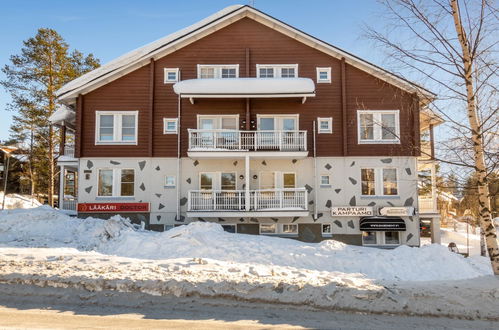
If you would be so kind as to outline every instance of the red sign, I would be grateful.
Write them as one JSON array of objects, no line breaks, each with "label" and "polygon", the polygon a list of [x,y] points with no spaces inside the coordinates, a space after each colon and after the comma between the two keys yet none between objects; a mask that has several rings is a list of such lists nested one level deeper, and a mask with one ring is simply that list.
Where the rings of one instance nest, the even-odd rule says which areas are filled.
[{"label": "red sign", "polygon": [[78,212],[87,213],[130,213],[149,212],[149,203],[78,203]]}]

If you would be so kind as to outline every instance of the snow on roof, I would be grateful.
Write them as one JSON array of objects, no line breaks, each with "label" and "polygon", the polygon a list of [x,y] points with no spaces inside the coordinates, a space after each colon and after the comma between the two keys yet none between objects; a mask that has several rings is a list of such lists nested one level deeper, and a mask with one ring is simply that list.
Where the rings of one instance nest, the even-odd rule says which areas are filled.
[{"label": "snow on roof", "polygon": [[142,59],[152,52],[164,46],[177,39],[182,37],[215,20],[244,6],[242,5],[233,5],[227,7],[216,13],[207,17],[204,19],[185,28],[129,52],[77,78],[66,84],[56,92],[56,96],[60,97],[67,93],[93,81],[103,75],[119,70],[132,62]]},{"label": "snow on roof", "polygon": [[194,79],[186,80],[176,83],[173,87],[176,94],[189,95],[259,95],[282,94],[308,94],[310,97],[315,91],[315,84],[311,79],[307,78],[226,78],[224,79]]},{"label": "snow on roof", "polygon": [[75,122],[75,113],[72,109],[67,106],[63,105],[59,105],[54,113],[49,117],[49,121],[53,124],[60,124],[64,122],[71,123],[69,124],[74,124]]}]

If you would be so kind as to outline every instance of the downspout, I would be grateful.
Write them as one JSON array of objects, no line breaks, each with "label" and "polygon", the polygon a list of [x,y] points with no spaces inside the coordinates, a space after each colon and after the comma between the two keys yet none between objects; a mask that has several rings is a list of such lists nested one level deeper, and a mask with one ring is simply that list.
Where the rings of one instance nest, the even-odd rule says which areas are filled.
[{"label": "downspout", "polygon": [[[177,211],[176,220],[180,221],[181,219],[180,208],[180,183],[182,182],[180,179],[181,171],[180,167],[181,163],[181,94],[178,95],[177,124],[177,174],[176,178],[177,182],[176,181],[177,191]],[[180,71],[179,69],[178,77],[180,82]]]},{"label": "downspout", "polygon": [[316,220],[318,219],[318,211],[317,207],[318,203],[318,193],[317,172],[317,163],[316,142],[316,122],[314,119],[313,124],[313,137],[314,167],[314,189],[315,187],[314,197],[315,201],[314,202],[314,212],[313,219]]}]

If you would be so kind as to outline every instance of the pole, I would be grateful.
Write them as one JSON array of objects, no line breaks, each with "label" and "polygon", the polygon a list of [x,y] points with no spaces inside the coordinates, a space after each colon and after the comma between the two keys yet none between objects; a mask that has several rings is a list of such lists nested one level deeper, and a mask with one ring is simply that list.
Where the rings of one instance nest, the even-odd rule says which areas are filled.
[{"label": "pole", "polygon": [[2,210],[6,209],[5,208],[5,200],[7,192],[7,184],[9,167],[10,154],[9,156],[6,152],[5,154],[6,160],[6,164],[4,172],[4,187],[3,192],[4,192],[2,204]]},{"label": "pole", "polygon": [[469,258],[469,216],[466,220],[467,224],[467,254]]}]

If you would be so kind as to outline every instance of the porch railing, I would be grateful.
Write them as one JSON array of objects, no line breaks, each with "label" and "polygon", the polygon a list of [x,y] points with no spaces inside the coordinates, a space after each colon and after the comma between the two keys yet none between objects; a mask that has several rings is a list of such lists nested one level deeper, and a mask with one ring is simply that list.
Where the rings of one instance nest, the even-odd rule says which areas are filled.
[{"label": "porch railing", "polygon": [[268,130],[252,131],[222,130],[205,130],[189,129],[189,151],[197,151],[250,150],[255,151],[259,150],[292,151],[307,151],[307,131],[288,131],[278,130],[272,131]]},{"label": "porch railing", "polygon": [[77,206],[78,200],[75,198],[64,198],[62,202],[61,209],[64,210],[71,211],[75,211],[77,210]]},{"label": "porch railing", "polygon": [[246,199],[246,192],[243,190],[192,190],[188,192],[188,211],[246,211],[247,202],[250,211],[279,210],[308,210],[308,191],[304,188],[286,188],[283,189],[249,190],[249,200]]},{"label": "porch railing", "polygon": [[74,158],[75,151],[75,147],[74,144],[65,144],[64,149],[64,156],[65,156],[69,157]]}]

